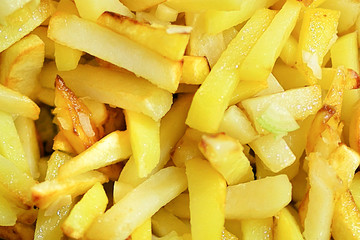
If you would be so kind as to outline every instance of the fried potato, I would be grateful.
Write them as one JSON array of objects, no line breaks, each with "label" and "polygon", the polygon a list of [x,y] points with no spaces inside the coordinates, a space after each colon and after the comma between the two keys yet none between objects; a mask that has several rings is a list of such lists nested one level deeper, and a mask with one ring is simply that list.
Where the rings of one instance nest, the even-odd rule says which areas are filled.
[{"label": "fried potato", "polygon": [[[49,25],[48,36],[56,42],[75,49],[81,50],[103,59],[133,72],[138,75],[143,77],[162,88],[171,92],[175,92],[181,76],[182,63],[179,61],[173,61],[166,58],[129,39],[106,28],[89,21],[80,18],[74,15],[62,13],[58,13],[51,18]],[[72,35],[71,32],[77,32],[79,35]],[[73,36],[72,40],[66,36]],[[113,54],[115,53],[122,53],[120,54]],[[82,36],[81,38],[76,36]]]}]

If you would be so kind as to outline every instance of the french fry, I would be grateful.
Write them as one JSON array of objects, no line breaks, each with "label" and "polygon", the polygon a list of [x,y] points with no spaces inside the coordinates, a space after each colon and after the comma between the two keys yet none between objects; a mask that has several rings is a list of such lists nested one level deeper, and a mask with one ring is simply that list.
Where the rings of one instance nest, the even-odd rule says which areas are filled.
[{"label": "french fry", "polygon": [[237,0],[227,0],[221,3],[217,1],[213,0],[212,1],[198,0],[193,1],[189,0],[169,0],[166,2],[166,6],[167,5],[179,11],[179,12],[183,11],[188,12],[198,12],[208,10],[222,10],[227,11],[240,10],[241,5],[241,1]]},{"label": "french fry", "polygon": [[290,35],[283,48],[281,52],[279,57],[283,60],[283,62],[290,66],[295,66],[296,64],[297,53],[298,43],[296,39],[291,35]]},{"label": "french fry", "polygon": [[336,67],[343,66],[347,68],[353,69],[356,73],[360,73],[359,72],[358,51],[356,51],[358,47],[357,44],[357,36],[356,32],[353,32],[340,37],[337,40],[331,48],[330,50],[331,54],[331,57],[332,67]]},{"label": "french fry", "polygon": [[292,207],[288,206],[288,207],[284,208],[275,216],[274,221],[274,238],[276,239],[283,240],[287,239],[292,240],[302,240],[303,238],[300,227],[298,218],[297,213]]},{"label": "french fry", "polygon": [[182,193],[167,204],[164,207],[166,210],[170,212],[176,216],[180,218],[186,219],[190,219],[189,197],[189,194],[187,193]]},{"label": "french fry", "polygon": [[110,11],[116,13],[129,17],[134,17],[134,14],[126,7],[120,1],[112,0],[97,1],[95,0],[90,1],[86,0],[76,0],[75,3],[81,17],[89,20],[96,21],[102,13],[106,11]]},{"label": "french fry", "polygon": [[298,68],[305,73],[310,84],[316,84],[318,80],[316,79],[321,79],[321,65],[326,54],[337,39],[337,29],[340,12],[333,10],[317,8],[309,8],[305,11],[299,38],[299,44],[297,56]]},{"label": "french fry", "polygon": [[124,5],[128,7],[131,11],[142,11],[157,5],[165,1],[166,0],[123,0]]},{"label": "french fry", "polygon": [[140,113],[132,112],[127,110],[125,113],[126,123],[129,131],[129,135],[131,144],[132,154],[138,169],[138,174],[137,174],[140,178],[144,178],[148,176],[158,164],[160,159],[160,122],[155,121],[149,117],[144,115]]},{"label": "french fry", "polygon": [[[89,21],[85,20],[73,15],[62,13],[58,13],[51,18],[49,25],[48,36],[56,42],[72,48],[84,51],[133,72],[138,75],[147,79],[151,82],[171,92],[175,92],[181,76],[182,63],[179,61],[173,61],[159,55],[139,44],[123,36]],[[72,35],[71,32],[77,32],[77,35]],[[65,36],[73,36],[72,39]],[[116,52],[122,54],[110,54]],[[82,36],[81,38],[76,36]]]},{"label": "french fry", "polygon": [[22,148],[24,149],[24,156],[27,161],[29,168],[31,176],[35,179],[38,179],[40,175],[38,168],[38,164],[40,157],[40,152],[37,140],[37,136],[35,124],[33,120],[20,116],[15,120],[15,126],[22,144]]},{"label": "french fry", "polygon": [[0,52],[6,49],[13,44],[29,33],[37,27],[51,15],[54,11],[51,0],[41,0],[39,5],[34,10],[31,5],[27,5],[24,7],[19,9],[8,16],[6,20],[7,24],[0,26]]},{"label": "french fry", "polygon": [[247,240],[254,239],[262,239],[266,240],[268,239],[272,239],[273,225],[273,219],[270,217],[266,218],[260,219],[254,219],[242,220],[241,223],[242,234],[241,239]]},{"label": "french fry", "polygon": [[[207,161],[200,158],[194,158],[185,162],[190,201],[190,212],[191,232],[193,239],[219,239],[223,230],[225,218],[225,211],[226,181]],[[210,219],[208,214],[212,216]]]},{"label": "french fry", "polygon": [[55,179],[43,182],[36,185],[32,187],[31,191],[32,199],[35,205],[41,208],[46,208],[52,203],[59,197],[65,194],[70,195],[74,198],[75,197],[85,193],[89,189],[97,182],[104,183],[108,181],[107,177],[103,174],[99,172],[94,171],[90,171],[83,174],[78,175],[62,180]]},{"label": "french fry", "polygon": [[[160,155],[160,159],[158,164],[153,171],[152,174],[158,171],[163,168],[170,159],[170,155],[172,150],[175,146],[184,133],[186,129],[185,121],[187,112],[189,108],[191,101],[191,95],[181,95],[175,102],[169,112],[161,119],[160,124],[160,144],[161,150]],[[138,185],[146,179],[139,177],[137,167],[133,158],[130,158],[121,173],[119,179],[134,186]]]},{"label": "french fry", "polygon": [[[115,204],[101,216],[96,219],[85,234],[85,239],[124,239],[128,237],[136,227],[137,227],[156,212],[163,206],[186,189],[187,182],[184,170],[176,167],[170,167],[161,170],[153,175],[122,198],[119,202]],[[136,212],[131,209],[143,209],[139,212]],[[153,199],[153,201],[149,201],[149,199]],[[109,222],[114,223],[109,225]]]},{"label": "french fry", "polygon": [[17,214],[15,210],[8,201],[8,200],[1,195],[0,196],[0,212],[1,216],[0,221],[0,226],[14,226],[16,222],[17,218]]},{"label": "french fry", "polygon": [[208,63],[205,57],[193,56],[184,56],[183,69],[182,76],[180,80],[180,83],[193,84],[201,84],[209,73],[210,71]]},{"label": "french fry", "polygon": [[30,33],[37,35],[44,43],[45,45],[45,58],[50,59],[54,59],[54,42],[47,37],[47,27],[43,26],[40,26],[36,28]]},{"label": "french fry", "polygon": [[[291,32],[295,26],[302,5],[296,1],[287,1],[268,27],[264,32],[246,57],[239,69],[241,80],[248,81],[254,81],[261,82],[266,81],[284,45]],[[282,35],[282,38],[277,37]]]},{"label": "french fry", "polygon": [[94,219],[98,216],[104,213],[108,202],[108,199],[104,190],[100,183],[96,183],[93,187],[88,190],[77,204],[75,204],[69,215],[66,219],[62,224],[61,227],[65,234],[70,237],[77,239],[82,238],[85,232],[91,224]]},{"label": "french fry", "polygon": [[31,198],[31,189],[36,183],[34,179],[27,174],[21,170],[11,161],[4,157],[5,156],[0,155],[1,162],[0,175],[1,188],[0,189],[4,195],[7,199],[15,202],[17,206],[25,209],[29,208],[33,206],[33,202]]},{"label": "french fry", "polygon": [[79,65],[76,70],[65,72],[58,72],[54,64],[52,63],[45,66],[40,76],[41,84],[45,87],[54,88],[54,80],[57,74],[61,75],[68,87],[79,97],[90,96],[91,98],[100,102],[110,104],[121,108],[128,109],[138,112],[141,112],[151,117],[155,120],[160,120],[170,108],[172,102],[172,98],[170,93],[164,90],[160,89],[149,83],[145,80],[129,73],[122,73],[104,68],[87,65]]},{"label": "french fry", "polygon": [[[0,12],[0,20],[1,24],[4,24],[6,17],[10,15],[10,14],[14,12],[18,9],[23,7],[27,4],[33,0],[22,0],[20,1],[15,2],[9,1],[4,1],[3,4],[2,8]],[[39,2],[37,1],[32,1],[35,2]]]},{"label": "french fry", "polygon": [[216,34],[239,24],[247,20],[259,9],[263,8],[267,8],[272,5],[276,1],[272,0],[266,0],[254,1],[242,1],[239,6],[240,10],[232,11],[226,11],[210,10],[205,12],[200,15],[200,23],[206,32],[210,34]]},{"label": "french fry", "polygon": [[178,218],[163,208],[161,208],[158,212],[153,215],[151,219],[152,227],[154,232],[157,236],[162,237],[166,235],[172,231],[174,231],[180,236],[186,233],[190,233],[190,227],[183,222]]},{"label": "french fry", "polygon": [[37,90],[39,86],[37,78],[40,72],[43,65],[45,52],[44,43],[37,35],[30,34],[8,48],[1,54],[0,82],[4,85],[34,99]]},{"label": "french fry", "polygon": [[131,239],[136,240],[151,240],[152,238],[152,224],[151,219],[148,219],[141,225],[135,229],[131,235]]},{"label": "french fry", "polygon": [[170,28],[157,28],[145,23],[139,22],[131,18],[124,16],[115,14],[111,12],[105,12],[97,19],[97,23],[110,29],[162,55],[163,56],[173,60],[178,61],[182,60],[187,45],[189,40],[189,34],[185,32],[175,33],[171,33]]},{"label": "french fry", "polygon": [[220,124],[219,129],[220,132],[224,132],[228,135],[237,139],[238,139],[241,144],[247,144],[251,142],[257,138],[258,134],[252,125],[245,113],[236,105],[232,105],[225,111],[224,116]]},{"label": "french fry", "polygon": [[129,137],[129,133],[126,131],[114,131],[100,140],[87,150],[76,156],[59,168],[58,178],[63,179],[85,173],[85,172],[107,166],[126,159],[130,157],[131,153],[131,149]]},{"label": "french fry", "polygon": [[200,143],[199,144],[199,148],[214,169],[216,169],[225,179],[228,185],[234,185],[240,183],[249,181],[254,180],[254,176],[249,161],[243,152],[243,147],[237,140],[230,137],[224,134],[219,134],[215,135],[203,135]]},{"label": "french fry", "polygon": [[[190,108],[186,122],[191,127],[207,133],[214,133],[217,131],[222,118],[231,98],[231,95],[239,82],[238,68],[240,67],[243,61],[250,50],[270,23],[275,13],[269,10],[259,10],[247,23],[238,34],[235,39],[231,42],[209,74],[195,95]],[[250,30],[252,34],[248,34]]]},{"label": "french fry", "polygon": [[225,209],[225,215],[227,219],[244,219],[265,218],[273,216],[291,201],[291,191],[292,187],[286,175],[276,175],[278,176],[264,178],[246,183],[242,183],[237,185],[229,186],[227,190]]}]

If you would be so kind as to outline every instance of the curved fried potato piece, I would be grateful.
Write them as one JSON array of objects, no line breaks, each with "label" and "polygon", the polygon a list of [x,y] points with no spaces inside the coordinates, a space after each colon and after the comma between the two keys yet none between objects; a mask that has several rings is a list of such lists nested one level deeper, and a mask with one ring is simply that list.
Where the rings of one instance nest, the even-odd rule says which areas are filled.
[{"label": "curved fried potato piece", "polygon": [[96,128],[91,116],[90,112],[84,103],[79,99],[75,95],[65,84],[64,80],[59,76],[57,76],[55,82],[55,105],[56,107],[54,111],[56,115],[60,131],[62,131],[71,145],[78,154],[93,145],[95,142],[101,138],[98,128]]}]

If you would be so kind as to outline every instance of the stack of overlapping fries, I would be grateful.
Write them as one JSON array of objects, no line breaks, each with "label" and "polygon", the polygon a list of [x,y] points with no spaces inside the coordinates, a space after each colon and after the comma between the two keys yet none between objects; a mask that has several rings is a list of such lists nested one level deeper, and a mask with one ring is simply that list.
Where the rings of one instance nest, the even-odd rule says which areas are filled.
[{"label": "stack of overlapping fries", "polygon": [[360,96],[359,57],[360,35],[360,0],[53,0],[3,0],[0,9],[0,239],[47,240],[65,239],[108,240],[181,240],[267,240],[345,240],[360,239],[360,155]]}]

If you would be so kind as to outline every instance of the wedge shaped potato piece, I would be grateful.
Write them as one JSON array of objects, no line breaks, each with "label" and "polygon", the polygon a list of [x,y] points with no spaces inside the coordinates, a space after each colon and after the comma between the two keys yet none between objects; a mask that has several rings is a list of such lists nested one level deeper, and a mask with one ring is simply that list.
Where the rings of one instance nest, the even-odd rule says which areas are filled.
[{"label": "wedge shaped potato piece", "polygon": [[79,202],[74,206],[69,215],[66,219],[61,226],[62,229],[67,236],[77,239],[82,238],[85,232],[95,218],[100,215],[104,213],[108,202],[108,199],[105,192],[103,187],[100,183],[96,183],[94,186],[87,191]]},{"label": "wedge shaped potato piece", "polygon": [[282,8],[274,18],[269,27],[264,32],[246,57],[243,63],[240,67],[239,73],[241,77],[241,80],[250,81],[256,81],[261,82],[266,81],[271,72],[276,60],[279,56],[282,49],[296,24],[301,7],[300,3],[296,1],[287,1]]},{"label": "wedge shaped potato piece", "polygon": [[55,82],[55,100],[54,100],[56,108],[54,109],[54,113],[58,122],[58,125],[60,129],[64,134],[66,138],[77,153],[80,153],[94,144],[98,139],[102,137],[99,130],[95,125],[92,119],[90,112],[86,106],[66,85],[64,81],[61,77],[57,75]]},{"label": "wedge shaped potato piece", "polygon": [[242,220],[241,223],[241,230],[242,232],[241,239],[246,240],[257,239],[261,239],[268,240],[272,239],[273,231],[273,221],[272,217],[267,217],[269,218],[255,219],[250,219]]},{"label": "wedge shaped potato piece", "polygon": [[255,154],[258,155],[261,160],[266,166],[268,168],[273,172],[278,172],[292,165],[296,161],[296,157],[287,144],[283,138],[274,136],[273,134],[269,134],[255,139],[253,142],[249,143],[250,147],[254,150]]},{"label": "wedge shaped potato piece", "polygon": [[326,54],[330,49],[330,48],[335,42],[337,38],[337,32],[338,20],[340,16],[340,12],[334,10],[318,8],[308,8],[304,13],[303,21],[301,27],[299,39],[299,44],[297,56],[298,68],[305,73],[310,84],[316,84],[322,75],[321,70],[321,65]]},{"label": "wedge shaped potato piece", "polygon": [[187,179],[188,179],[188,186],[190,201],[190,212],[191,234],[194,239],[219,239],[222,233],[224,227],[225,217],[225,211],[226,181],[207,161],[199,158],[194,158],[185,162]]},{"label": "wedge shaped potato piece", "polygon": [[238,69],[253,46],[260,37],[263,31],[267,28],[276,13],[270,10],[259,10],[247,23],[228,46],[226,50],[222,54],[220,58],[200,87],[197,91],[192,102],[186,122],[189,126],[198,130],[209,133],[214,133],[217,131],[224,113],[232,96],[233,91],[238,85],[240,76]]},{"label": "wedge shaped potato piece", "polygon": [[300,222],[298,218],[296,210],[291,207],[292,206],[288,206],[284,208],[275,216],[274,223],[274,237],[275,239],[284,240],[303,240],[303,238],[300,227]]},{"label": "wedge shaped potato piece", "polygon": [[158,53],[167,58],[179,61],[183,58],[185,51],[187,45],[189,40],[189,33],[184,32],[182,33],[172,33],[165,28],[154,27],[149,24],[145,23],[139,22],[131,18],[124,16],[115,14],[112,12],[105,12],[97,19],[97,23],[110,29]]},{"label": "wedge shaped potato piece", "polygon": [[240,183],[249,181],[254,180],[254,176],[249,161],[243,152],[243,146],[235,139],[224,134],[220,134],[213,135],[203,135],[200,143],[199,144],[199,148],[206,158],[210,163],[225,179],[229,185],[234,185]]},{"label": "wedge shaped potato piece", "polygon": [[[169,167],[159,171],[131,191],[102,215],[95,220],[89,228],[85,235],[85,239],[95,239],[99,240],[104,239],[125,239],[139,226],[159,210],[159,209],[186,189],[187,185],[186,175],[184,170],[176,167]],[[139,209],[139,211],[134,211],[134,209]]]},{"label": "wedge shaped potato piece", "polygon": [[102,13],[106,11],[110,11],[116,13],[129,17],[134,17],[134,15],[127,7],[122,4],[122,2],[115,0],[105,0],[101,1],[91,0],[92,1],[86,0],[76,0],[75,3],[81,17],[89,20],[96,21]]},{"label": "wedge shaped potato piece", "polygon": [[160,122],[155,121],[149,117],[143,114],[134,112],[127,110],[125,113],[127,127],[128,127],[131,146],[133,157],[138,168],[138,176],[142,178],[147,177],[153,170],[159,162],[160,156]]},{"label": "wedge shaped potato piece", "polygon": [[331,231],[332,235],[335,240],[344,239],[358,239],[360,236],[360,213],[358,208],[357,208],[350,191],[346,191],[337,199],[334,210],[334,215],[332,220]]},{"label": "wedge shaped potato piece", "polygon": [[95,171],[91,171],[72,177],[62,180],[55,179],[43,182],[36,185],[31,189],[32,198],[35,205],[42,209],[48,207],[52,203],[60,196],[66,194],[75,197],[84,193],[93,186],[96,182],[104,183],[108,181],[107,177],[103,174],[99,172]]},{"label": "wedge shaped potato piece", "polygon": [[227,188],[225,211],[225,215],[227,219],[242,219],[265,218],[273,216],[291,201],[291,194],[292,186],[286,175],[282,174],[277,176],[269,177],[249,182],[231,186]]},{"label": "wedge shaped potato piece", "polygon": [[33,9],[33,6],[27,5],[23,8],[21,8],[11,14],[6,20],[7,24],[0,26],[0,52],[1,52],[16,42],[29,33],[37,27],[44,21],[53,13],[54,9],[50,0],[41,0],[37,8]]},{"label": "wedge shaped potato piece", "polygon": [[[61,13],[57,13],[51,19],[49,26],[48,35],[52,40],[66,46],[76,49],[81,50],[121,67],[133,72],[137,75],[146,78],[151,82],[171,92],[175,92],[178,86],[181,75],[182,67],[182,62],[170,60],[131,40],[126,37],[90,21],[80,18],[75,15]],[[76,36],[71,33],[77,32]]]},{"label": "wedge shaped potato piece", "polygon": [[0,69],[0,82],[4,85],[21,93],[33,99],[37,90],[39,86],[38,80],[38,76],[43,65],[45,53],[44,42],[36,35],[30,34],[19,41],[4,51],[1,55],[0,62],[1,62]]},{"label": "wedge shaped potato piece", "polygon": [[54,81],[57,74],[61,75],[68,87],[79,97],[89,96],[98,102],[110,104],[122,108],[144,113],[145,115],[149,116],[155,120],[158,120],[163,117],[170,108],[172,103],[172,97],[171,93],[158,88],[147,81],[132,74],[128,73],[122,73],[118,71],[111,70],[104,68],[87,65],[79,65],[74,71],[61,72],[57,72],[55,64],[51,63],[45,66],[40,76],[40,80],[42,85],[50,88],[54,88]]},{"label": "wedge shaped potato piece", "polygon": [[255,120],[260,116],[271,103],[273,103],[287,109],[293,117],[297,120],[302,120],[306,118],[306,117],[315,113],[320,109],[322,105],[321,98],[321,88],[317,85],[312,86],[294,89],[289,90],[279,93],[253,98],[247,99],[241,102],[242,105],[245,109],[249,116],[255,123],[255,125],[258,131],[261,130]]},{"label": "wedge shaped potato piece", "polygon": [[103,138],[97,142],[92,146],[85,151],[74,157],[69,161],[65,164],[59,168],[59,174],[58,178],[62,179],[84,173],[88,171],[93,170],[110,165],[125,159],[129,158],[132,152],[130,144],[129,133],[126,131],[123,132],[119,131],[114,131]]},{"label": "wedge shaped potato piece", "polygon": [[257,138],[258,134],[252,125],[252,124],[244,112],[238,106],[232,105],[225,111],[224,116],[221,123],[219,127],[219,132],[224,132],[228,135],[234,138],[238,139],[241,144],[247,144],[251,142]]}]

